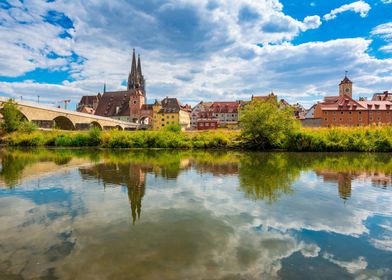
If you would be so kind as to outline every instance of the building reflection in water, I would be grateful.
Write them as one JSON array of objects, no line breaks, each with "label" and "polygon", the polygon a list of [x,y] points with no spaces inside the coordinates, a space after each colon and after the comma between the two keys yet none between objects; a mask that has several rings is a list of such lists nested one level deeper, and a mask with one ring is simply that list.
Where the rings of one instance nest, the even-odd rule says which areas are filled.
[{"label": "building reflection in water", "polygon": [[378,172],[365,172],[355,173],[341,172],[337,172],[326,170],[316,170],[316,175],[323,178],[324,182],[332,182],[338,184],[338,189],[339,195],[343,200],[347,200],[351,197],[352,191],[352,180],[364,181],[368,181],[370,180],[373,186],[378,187],[385,188],[391,185],[392,181],[392,175]]},{"label": "building reflection in water", "polygon": [[146,172],[152,171],[152,167],[129,163],[123,164],[107,163],[102,163],[86,168],[80,168],[80,173],[84,179],[88,179],[95,178],[103,182],[104,188],[111,187],[125,186],[127,189],[128,197],[132,214],[132,222],[135,223],[136,219],[140,219],[142,204],[142,200],[145,194],[146,180]]}]

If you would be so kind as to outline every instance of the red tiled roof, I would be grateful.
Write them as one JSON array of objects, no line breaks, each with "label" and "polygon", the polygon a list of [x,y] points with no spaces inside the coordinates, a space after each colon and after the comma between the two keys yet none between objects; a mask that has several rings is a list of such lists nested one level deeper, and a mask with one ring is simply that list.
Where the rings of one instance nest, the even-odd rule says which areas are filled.
[{"label": "red tiled roof", "polygon": [[234,101],[236,102],[230,101],[232,102],[213,102],[213,103],[209,109],[215,113],[237,113],[238,111],[238,107],[242,104],[241,101]]},{"label": "red tiled roof", "polygon": [[[373,101],[356,101],[347,95],[336,97],[330,97],[327,102],[320,103],[321,109],[324,110],[390,110],[392,107],[392,101],[382,101],[384,100],[377,101],[371,100]],[[332,100],[336,100],[333,103]]]},{"label": "red tiled roof", "polygon": [[136,94],[135,90],[131,90],[127,91],[105,92],[102,96],[95,111],[95,115],[103,116],[107,117],[118,116],[130,116],[130,111],[129,104],[131,95]]}]

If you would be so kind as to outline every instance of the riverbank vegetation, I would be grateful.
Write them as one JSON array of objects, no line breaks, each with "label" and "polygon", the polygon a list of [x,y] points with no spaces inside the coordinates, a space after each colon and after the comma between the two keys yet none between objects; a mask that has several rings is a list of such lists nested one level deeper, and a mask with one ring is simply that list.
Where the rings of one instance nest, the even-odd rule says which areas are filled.
[{"label": "riverbank vegetation", "polygon": [[228,148],[240,148],[240,133],[236,131],[221,131],[189,132],[176,132],[167,130],[159,131],[135,131],[131,132],[127,131],[101,131],[97,129],[93,129],[84,132],[52,131],[35,131],[31,133],[19,132],[19,131],[8,134],[2,138],[4,144],[11,146],[42,146],[65,147],[89,147],[116,148],[173,148],[183,149]]},{"label": "riverbank vegetation", "polygon": [[261,150],[274,150],[331,152],[335,151],[384,152],[392,152],[392,126],[350,127],[318,128],[302,128],[297,120],[292,117],[292,112],[289,107],[285,108],[279,108],[277,103],[270,101],[263,102],[259,101],[245,106],[240,112],[241,130],[222,130],[182,132],[179,127],[171,126],[159,131],[101,131],[96,128],[86,131],[63,131],[59,130],[43,131],[37,130],[33,124],[23,121],[17,111],[16,105],[12,102],[4,105],[2,110],[3,120],[1,127],[3,132],[1,143],[10,146],[41,146],[64,147],[91,147],[114,148],[151,148],[174,149],[238,149]]}]

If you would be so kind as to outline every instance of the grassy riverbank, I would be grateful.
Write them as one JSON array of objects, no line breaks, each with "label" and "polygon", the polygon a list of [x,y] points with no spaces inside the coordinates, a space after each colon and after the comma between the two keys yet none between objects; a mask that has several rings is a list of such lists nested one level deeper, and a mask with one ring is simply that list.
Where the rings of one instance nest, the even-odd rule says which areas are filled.
[{"label": "grassy riverbank", "polygon": [[[137,131],[133,132],[121,131],[107,131],[92,130],[83,132],[52,131],[16,132],[8,134],[2,138],[4,144],[11,146],[41,146],[64,147],[85,147],[122,148],[160,148],[183,149],[203,149],[216,148],[231,149],[235,148],[244,149],[256,149],[240,131],[228,131],[224,130],[195,132],[149,131]],[[345,151],[376,152],[392,152],[392,127],[360,127],[356,128],[325,128],[311,129],[299,128],[288,135],[283,142],[273,145],[270,149],[281,149],[291,151],[318,151],[322,152]]]},{"label": "grassy riverbank", "polygon": [[215,148],[238,148],[241,146],[240,133],[235,131],[187,132],[161,131],[101,131],[95,129],[85,132],[49,131],[35,131],[31,133],[16,132],[8,134],[2,139],[4,144],[11,146],[42,146],[65,147],[87,147],[120,148],[161,148],[184,149],[190,149],[194,148],[198,149]]}]

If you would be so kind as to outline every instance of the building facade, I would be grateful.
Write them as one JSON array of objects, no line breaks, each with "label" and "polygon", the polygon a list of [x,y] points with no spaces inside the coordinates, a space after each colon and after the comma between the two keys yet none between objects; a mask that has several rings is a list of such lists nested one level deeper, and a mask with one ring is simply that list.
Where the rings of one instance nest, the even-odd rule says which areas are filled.
[{"label": "building facade", "polygon": [[152,128],[155,130],[159,130],[166,127],[170,125],[179,125],[181,128],[181,130],[185,130],[190,129],[190,115],[191,111],[189,105],[182,106],[176,98],[171,98],[167,97],[160,102],[156,101],[152,106],[153,118],[152,124],[153,124]]},{"label": "building facade", "polygon": [[198,121],[200,118],[200,113],[205,112],[210,108],[213,102],[204,102],[202,101],[193,107],[190,115],[191,119],[191,129],[198,129]]},{"label": "building facade", "polygon": [[314,111],[314,119],[321,119],[321,126],[325,127],[336,126],[363,126],[379,124],[392,124],[392,102],[385,100],[373,100],[369,101],[365,100],[357,101],[352,98],[352,83],[346,75],[345,77],[339,85],[339,96],[331,96],[325,97],[324,101],[317,104]]}]

